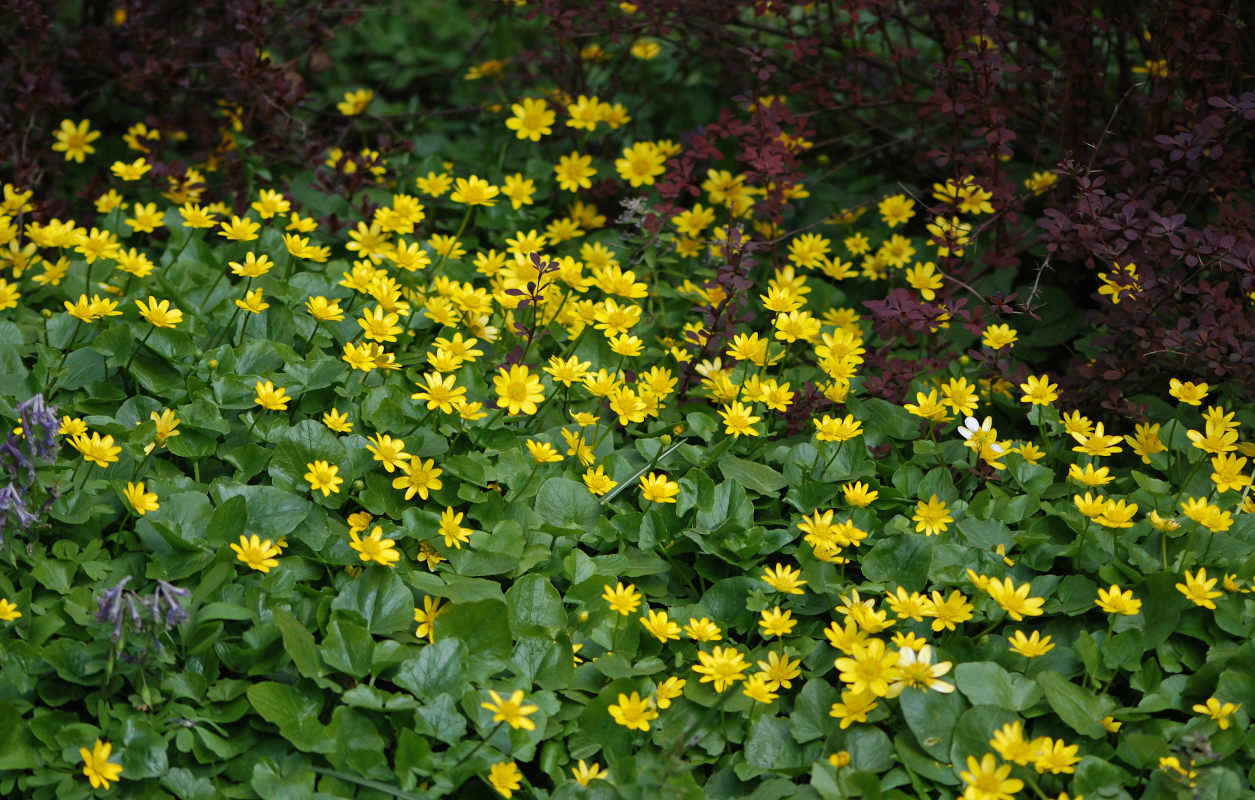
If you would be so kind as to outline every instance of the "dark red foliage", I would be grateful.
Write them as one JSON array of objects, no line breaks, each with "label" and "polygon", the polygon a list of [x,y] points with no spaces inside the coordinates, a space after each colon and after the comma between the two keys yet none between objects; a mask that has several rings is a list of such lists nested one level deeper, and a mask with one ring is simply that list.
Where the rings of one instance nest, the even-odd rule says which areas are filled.
[{"label": "dark red foliage", "polygon": [[312,131],[294,114],[307,91],[306,74],[319,66],[321,46],[330,39],[334,26],[353,22],[356,4],[346,0],[212,0],[141,0],[62,2],[43,0],[9,0],[0,11],[0,176],[28,189],[48,184],[66,166],[61,154],[50,151],[51,135],[62,119],[90,119],[94,129],[116,137],[139,120],[168,134],[179,130],[188,137],[178,150],[202,158],[215,153],[222,163],[218,180],[242,180],[242,171],[230,169],[240,155],[222,147],[223,108],[232,108],[241,135],[251,142],[250,155],[273,161],[303,161],[302,150]]},{"label": "dark red foliage", "polygon": [[[785,189],[824,156],[837,164],[858,163],[909,186],[971,176],[993,196],[994,213],[977,230],[979,246],[940,265],[950,277],[938,301],[978,298],[995,319],[1026,330],[1041,311],[1041,289],[1062,288],[1088,316],[1072,341],[1038,356],[1080,402],[1118,406],[1122,396],[1157,387],[1171,374],[1250,389],[1255,381],[1255,330],[1251,322],[1252,261],[1250,185],[1255,97],[1247,89],[1255,67],[1255,37],[1247,36],[1229,0],[1159,0],[1115,5],[1094,0],[1048,3],[951,0],[918,4],[871,0],[829,4],[784,0],[640,0],[633,15],[598,0],[537,0],[518,12],[548,23],[524,61],[571,92],[585,89],[580,46],[648,36],[666,39],[681,64],[677,74],[700,71],[710,92],[725,99],[716,114],[690,130],[660,185],[663,213],[693,200],[708,168],[735,159],[751,185],[775,187],[756,208],[766,219],[780,220]],[[878,333],[911,348],[938,310],[896,293],[868,305]],[[1117,305],[1097,295],[1099,273],[1110,272],[1116,259],[1136,262],[1141,292]],[[900,396],[912,375],[871,352],[868,373],[886,371],[872,387]],[[973,290],[987,275],[1013,270],[1015,293],[982,298]],[[1054,171],[1061,180],[1041,198],[1024,189],[1031,171]],[[784,146],[780,133],[812,139],[814,148],[796,154]],[[984,325],[970,315],[958,321],[977,334]],[[1004,378],[1025,367],[1006,358]],[[788,98],[787,104],[763,102],[773,95]],[[610,91],[629,77],[616,72]],[[1037,236],[1025,229],[1039,216]]]}]

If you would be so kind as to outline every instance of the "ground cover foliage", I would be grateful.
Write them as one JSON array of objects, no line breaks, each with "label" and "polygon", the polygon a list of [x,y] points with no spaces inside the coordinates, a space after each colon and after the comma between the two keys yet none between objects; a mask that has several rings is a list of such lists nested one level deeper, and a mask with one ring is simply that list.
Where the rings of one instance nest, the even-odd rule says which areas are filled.
[{"label": "ground cover foliage", "polygon": [[[479,4],[437,16],[423,3],[347,9],[337,3],[225,4],[213,25],[134,3],[79,17],[15,3],[29,41],[6,51],[23,76],[0,100],[31,123],[0,128],[9,155],[0,205],[0,465],[0,792],[30,797],[657,797],[1238,797],[1252,792],[1255,535],[1248,351],[1252,284],[1242,135],[1255,103],[1218,53],[1242,61],[1238,22],[1220,10],[1159,3],[1128,19],[960,3],[929,24],[884,4]],[[215,61],[181,51],[99,91],[47,60],[56,42],[96,32],[110,45],[68,59],[94,74],[129,68],[131,47],[182,35]],[[1058,116],[1031,117],[1054,87],[1070,87]]]}]

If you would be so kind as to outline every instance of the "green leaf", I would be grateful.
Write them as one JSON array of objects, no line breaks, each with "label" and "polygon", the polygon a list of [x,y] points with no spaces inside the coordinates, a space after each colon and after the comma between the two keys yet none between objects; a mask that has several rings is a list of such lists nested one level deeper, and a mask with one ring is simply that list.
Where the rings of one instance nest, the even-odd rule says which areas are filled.
[{"label": "green leaf", "polygon": [[505,666],[511,652],[512,643],[506,606],[500,601],[484,600],[472,603],[456,604],[435,619],[436,641],[449,640],[460,640],[475,657],[468,665],[467,679],[473,681],[484,680]]},{"label": "green leaf", "polygon": [[316,719],[322,708],[321,695],[316,692],[303,691],[299,688],[274,682],[267,681],[255,684],[247,689],[247,696],[250,704],[263,719],[278,726],[281,735],[299,749],[312,752],[330,752],[335,743],[325,735],[325,727]]},{"label": "green leaf", "polygon": [[119,759],[126,780],[151,778],[162,775],[168,770],[167,742],[154,725],[143,719],[134,717],[127,717],[123,723]]},{"label": "green leaf", "polygon": [[312,800],[314,793],[315,774],[309,769],[306,760],[290,755],[281,766],[270,757],[263,757],[256,762],[251,775],[250,786],[264,800]]},{"label": "green leaf", "polygon": [[565,627],[566,619],[561,597],[557,591],[543,575],[531,573],[519,578],[505,595],[510,631],[516,638],[531,627],[541,627],[551,634]]},{"label": "green leaf", "polygon": [[1092,738],[1101,739],[1107,736],[1106,730],[1099,722],[1114,705],[1107,696],[1099,697],[1067,680],[1056,672],[1043,672],[1037,676],[1038,684],[1044,692],[1048,703],[1064,723],[1079,733]]},{"label": "green leaf", "polygon": [[1025,677],[1007,672],[998,664],[991,662],[965,662],[956,666],[954,674],[956,686],[973,705],[990,705],[1014,711],[1022,711],[1031,707],[1043,695],[1035,682]]},{"label": "green leaf", "polygon": [[835,722],[829,715],[832,704],[839,700],[839,693],[824,679],[813,679],[808,681],[799,693],[794,703],[794,710],[790,716],[792,737],[799,743],[804,743],[825,737]]},{"label": "green leaf", "polygon": [[750,765],[770,770],[787,750],[796,747],[789,734],[790,726],[788,720],[766,716],[761,716],[751,725],[744,750],[746,760]]},{"label": "green leaf", "polygon": [[[340,477],[346,480],[352,480],[353,475],[347,474],[349,460],[346,451],[337,437],[322,424],[312,419],[304,419],[285,432],[275,450],[268,471],[274,481],[274,486],[282,490],[304,492],[309,490],[309,485],[304,476],[309,470],[308,464],[318,460],[324,460],[340,468]],[[330,500],[343,499],[343,494],[330,496]]]},{"label": "green leaf", "polygon": [[924,585],[927,581],[932,563],[934,539],[917,534],[899,534],[886,537],[877,542],[861,561],[863,573],[867,579],[881,583],[891,587]]},{"label": "green leaf", "polygon": [[963,712],[955,725],[953,742],[947,759],[957,766],[964,766],[966,757],[973,756],[979,760],[984,753],[990,750],[989,742],[994,732],[1004,725],[1019,720],[1019,715],[1006,709],[987,705],[976,705]]},{"label": "green leaf", "polygon": [[325,670],[318,656],[318,652],[313,635],[287,609],[275,608],[272,612],[274,621],[281,631],[285,651],[290,655],[299,673],[304,676],[316,680],[324,689],[335,685],[323,679]]},{"label": "green leaf", "polygon": [[915,736],[917,741],[925,752],[939,759],[949,760],[954,730],[958,720],[966,705],[960,696],[955,693],[946,694],[916,689],[906,689],[900,697],[900,707],[908,727]]},{"label": "green leaf", "polygon": [[466,719],[459,713],[452,698],[447,694],[440,694],[430,702],[419,708],[415,715],[415,728],[417,733],[444,742],[456,742],[466,735],[467,728]]},{"label": "green leaf", "polygon": [[[271,486],[259,486],[239,484],[218,485],[214,490],[221,508],[235,498],[243,498],[247,516],[247,532],[274,541],[292,532],[306,520],[314,506],[305,497]],[[326,540],[310,541],[301,533],[297,533],[300,538],[317,551]],[[232,512],[232,521],[237,519],[236,512]]]},{"label": "green leaf", "polygon": [[331,722],[327,727],[326,735],[336,743],[328,758],[338,769],[348,769],[361,775],[378,779],[388,779],[393,778],[383,752],[387,743],[374,725],[366,715],[352,708],[342,706],[335,709]]},{"label": "green leaf", "polygon": [[781,473],[767,465],[730,456],[726,456],[717,462],[725,479],[736,481],[746,488],[764,495],[773,495],[786,486],[787,482]]},{"label": "green leaf", "polygon": [[321,649],[322,658],[330,667],[358,678],[364,677],[370,673],[373,658],[374,640],[364,628],[344,620],[333,620],[328,627],[328,632]]},{"label": "green leaf", "polygon": [[404,584],[393,569],[373,565],[365,568],[362,574],[347,584],[332,603],[332,610],[348,612],[357,617],[371,633],[382,635],[392,634],[407,628],[412,624],[414,611],[413,594]]},{"label": "green leaf", "polygon": [[602,515],[602,505],[589,491],[582,482],[560,477],[545,479],[535,497],[535,512],[542,522],[562,528],[587,529]]},{"label": "green leaf", "polygon": [[458,696],[464,693],[468,683],[469,650],[464,642],[458,639],[440,639],[423,648],[419,655],[400,664],[393,681],[418,696],[429,700],[443,694]]}]

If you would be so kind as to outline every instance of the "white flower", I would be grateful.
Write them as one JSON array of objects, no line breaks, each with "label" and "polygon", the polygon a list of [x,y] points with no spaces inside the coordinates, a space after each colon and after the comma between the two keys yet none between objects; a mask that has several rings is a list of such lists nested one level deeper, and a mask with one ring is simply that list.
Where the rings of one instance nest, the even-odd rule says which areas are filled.
[{"label": "white flower", "polygon": [[899,649],[900,657],[897,665],[901,676],[889,685],[888,698],[897,697],[907,687],[921,688],[941,693],[952,693],[955,689],[954,685],[938,678],[951,670],[952,662],[932,663],[932,650],[930,645],[924,645],[917,650],[910,648]]}]

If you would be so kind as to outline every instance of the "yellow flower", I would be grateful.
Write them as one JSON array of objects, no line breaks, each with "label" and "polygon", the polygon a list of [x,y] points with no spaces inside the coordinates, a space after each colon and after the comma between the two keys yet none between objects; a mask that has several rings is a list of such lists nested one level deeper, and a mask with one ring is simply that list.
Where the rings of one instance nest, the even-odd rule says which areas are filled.
[{"label": "yellow flower", "polygon": [[21,617],[22,613],[18,609],[17,605],[5,598],[0,600],[0,621],[12,621]]},{"label": "yellow flower", "polygon": [[800,587],[808,582],[801,579],[801,571],[787,566],[781,563],[777,563],[774,568],[765,568],[762,577],[775,591],[787,594],[802,595],[803,591]]},{"label": "yellow flower", "polygon": [[446,547],[453,546],[460,550],[462,544],[469,541],[471,529],[460,526],[466,512],[456,512],[450,507],[446,507],[442,513],[438,532],[443,538]]},{"label": "yellow flower", "polygon": [[886,696],[889,692],[889,685],[900,675],[896,665],[900,658],[900,652],[886,649],[885,644],[882,640],[873,638],[854,647],[851,655],[838,658],[834,663],[839,672],[839,679],[849,686],[849,690],[857,695],[868,694],[878,697]]},{"label": "yellow flower", "polygon": [[340,113],[346,116],[352,116],[362,114],[373,98],[373,91],[369,89],[359,89],[359,90],[348,92],[344,95],[344,100],[337,103],[336,106]]},{"label": "yellow flower", "polygon": [[404,473],[406,464],[411,457],[404,451],[405,443],[403,439],[394,439],[390,436],[385,434],[377,434],[367,439],[368,443],[366,448],[372,455],[374,460],[382,464],[388,473],[392,473],[395,469],[400,468]]},{"label": "yellow flower", "polygon": [[340,433],[348,433],[352,431],[353,424],[349,419],[347,415],[334,408],[324,414],[321,421],[331,430]]},{"label": "yellow flower", "polygon": [[550,443],[527,439],[525,444],[535,463],[539,464],[546,463],[554,463],[563,461],[563,457]]},{"label": "yellow flower", "polygon": [[834,441],[841,442],[846,441],[862,433],[861,422],[855,419],[853,414],[847,414],[845,418],[833,418],[825,414],[822,419],[812,421],[816,428],[816,438],[820,441]]},{"label": "yellow flower", "polygon": [[605,780],[609,778],[609,772],[601,768],[598,762],[594,762],[588,766],[583,759],[579,759],[577,767],[572,768],[573,778],[583,786],[588,786],[589,782],[593,780]]},{"label": "yellow flower", "polygon": [[537,142],[544,136],[551,134],[556,115],[544,99],[524,98],[521,102],[512,105],[511,110],[514,116],[506,120],[505,124],[508,129],[515,131],[519,139]]},{"label": "yellow flower", "polygon": [[434,467],[434,459],[428,459],[424,461],[419,457],[410,456],[408,464],[403,464],[400,468],[404,475],[393,480],[392,484],[393,488],[406,490],[405,499],[410,500],[416,493],[424,500],[428,499],[430,491],[442,489],[444,483],[438,479],[444,470]]},{"label": "yellow flower", "polygon": [[866,722],[868,713],[878,707],[875,696],[867,693],[858,693],[851,690],[844,690],[841,695],[841,701],[832,704],[828,716],[838,719],[842,730],[846,729],[856,722]]},{"label": "yellow flower", "polygon": [[1109,468],[1104,466],[1095,470],[1092,464],[1086,464],[1083,468],[1076,464],[1070,464],[1068,472],[1068,480],[1074,480],[1088,487],[1095,487],[1104,485],[1114,480],[1110,473]]},{"label": "yellow flower", "polygon": [[609,705],[608,710],[613,720],[618,724],[632,730],[648,731],[650,727],[650,721],[659,717],[658,713],[652,706],[652,702],[648,699],[642,699],[635,690],[630,696],[622,693],[618,694],[618,703]]},{"label": "yellow flower", "polygon": [[991,578],[985,588],[985,592],[1016,622],[1025,617],[1038,617],[1042,612],[1042,605],[1046,599],[1029,597],[1028,593],[1032,586],[1026,582],[1017,586],[1011,578]]},{"label": "yellow flower", "polygon": [[910,220],[914,215],[915,201],[904,194],[898,194],[885,197],[878,203],[878,210],[882,218],[889,228],[893,228]]},{"label": "yellow flower", "polygon": [[1123,590],[1117,585],[1113,584],[1109,589],[1098,588],[1098,595],[1097,606],[1106,613],[1116,615],[1135,615],[1139,613],[1142,605],[1142,601],[1134,597],[1132,590]]},{"label": "yellow flower", "polygon": [[1171,378],[1169,393],[1181,403],[1196,406],[1200,405],[1202,400],[1208,396],[1209,384],[1204,382],[1197,384],[1190,382],[1183,382],[1176,378]]},{"label": "yellow flower", "polygon": [[602,496],[619,484],[605,474],[602,465],[587,470],[582,477],[585,484],[591,493],[598,496]]},{"label": "yellow flower", "polygon": [[504,722],[514,729],[535,730],[535,723],[527,717],[539,710],[538,706],[524,703],[524,692],[516,689],[508,700],[502,699],[495,690],[490,690],[491,702],[484,702],[480,704],[482,708],[493,712],[492,722]]},{"label": "yellow flower", "polygon": [[303,476],[309,483],[312,491],[322,491],[325,498],[333,493],[339,494],[339,486],[343,483],[343,479],[337,476],[339,469],[337,465],[332,465],[326,460],[317,460],[307,464],[308,472]]},{"label": "yellow flower", "polygon": [[642,496],[646,501],[661,503],[677,503],[676,498],[680,489],[678,482],[669,480],[665,474],[651,472],[646,476],[641,476],[640,481]]},{"label": "yellow flower", "polygon": [[493,763],[490,768],[489,781],[493,788],[506,798],[510,798],[513,791],[518,790],[521,784],[522,775],[514,761]]},{"label": "yellow flower", "polygon": [[987,327],[982,335],[982,344],[994,350],[999,350],[1012,344],[1018,340],[1017,331],[1004,324],[992,325]]},{"label": "yellow flower", "polygon": [[954,518],[950,515],[947,505],[934,494],[926,501],[918,501],[917,510],[912,519],[916,524],[915,532],[922,532],[929,536],[935,535],[946,531],[949,523],[954,522]]},{"label": "yellow flower", "polygon": [[498,397],[498,406],[507,410],[508,415],[513,416],[519,414],[534,415],[538,409],[538,403],[544,399],[544,391],[538,377],[531,374],[527,366],[515,364],[507,368],[501,366],[494,378],[494,384]]},{"label": "yellow flower", "polygon": [[691,640],[699,642],[716,641],[722,640],[722,635],[719,626],[704,616],[700,620],[690,617],[689,624],[684,627],[684,632]]},{"label": "yellow flower", "polygon": [[933,421],[944,421],[947,417],[946,408],[944,404],[938,401],[938,394],[936,390],[930,390],[926,396],[923,392],[917,392],[914,404],[908,403],[902,407],[912,414]]},{"label": "yellow flower", "polygon": [[111,172],[122,180],[127,182],[139,180],[145,174],[151,170],[151,167],[144,158],[140,157],[130,164],[122,161],[114,162],[111,166]]},{"label": "yellow flower", "polygon": [[103,788],[108,790],[111,782],[117,782],[123,770],[122,766],[109,761],[112,750],[112,744],[97,739],[91,752],[85,748],[80,748],[79,752],[80,756],[84,761],[83,774],[88,778],[92,788]]},{"label": "yellow flower", "polygon": [[1011,763],[998,766],[995,756],[991,753],[985,753],[979,761],[974,756],[968,756],[966,760],[968,769],[961,772],[961,778],[966,786],[964,796],[984,800],[1009,800],[1023,788],[1024,784],[1021,780],[1009,777],[1012,767]]},{"label": "yellow flower", "polygon": [[233,275],[250,278],[255,278],[263,276],[274,266],[274,262],[265,253],[259,256],[251,251],[246,254],[244,263],[234,262],[229,262],[229,267]]},{"label": "yellow flower", "polygon": [[229,240],[244,242],[256,240],[259,236],[260,224],[246,217],[241,218],[233,215],[230,220],[221,222],[219,235]]},{"label": "yellow flower", "polygon": [[356,532],[350,531],[351,542],[350,546],[359,553],[360,560],[364,562],[373,561],[382,565],[392,567],[400,558],[400,552],[394,548],[395,540],[388,538],[383,538],[382,526],[375,526],[366,538],[360,538]]},{"label": "yellow flower", "polygon": [[616,159],[615,164],[616,169],[622,179],[629,182],[633,188],[643,185],[650,186],[654,184],[656,176],[662,175],[665,171],[666,156],[651,142],[639,142],[623,149],[623,158]]},{"label": "yellow flower", "polygon": [[686,680],[674,676],[669,678],[657,685],[657,704],[659,708],[664,709],[669,708],[673,699],[680,697],[683,693],[683,689],[687,682]]},{"label": "yellow flower", "polygon": [[442,606],[440,598],[434,598],[430,595],[423,598],[423,608],[414,608],[414,621],[420,623],[415,633],[417,638],[426,638],[430,641],[434,641],[434,621],[440,614],[449,609],[448,605]]},{"label": "yellow flower", "polygon": [[582,188],[591,188],[591,177],[595,175],[597,171],[591,165],[591,156],[582,155],[575,151],[561,157],[554,170],[560,188],[565,191],[576,192]]},{"label": "yellow flower", "polygon": [[1042,637],[1038,631],[1034,631],[1027,638],[1021,630],[1015,630],[1009,639],[1010,650],[1026,658],[1037,658],[1055,647],[1049,635]]},{"label": "yellow flower", "polygon": [[755,702],[769,704],[779,697],[778,693],[772,689],[766,676],[762,673],[754,673],[748,677],[742,690],[743,694]]},{"label": "yellow flower", "polygon": [[257,314],[271,306],[263,300],[263,290],[260,288],[248,291],[243,299],[237,299],[234,301],[236,306],[250,313]]},{"label": "yellow flower", "polygon": [[145,491],[145,486],[143,482],[136,483],[128,482],[123,494],[139,516],[144,516],[147,512],[156,510],[160,508],[158,497],[155,493]]},{"label": "yellow flower", "polygon": [[111,434],[102,437],[96,432],[92,432],[90,438],[85,434],[76,435],[71,438],[70,444],[81,453],[85,460],[103,467],[118,461],[118,455],[122,448],[114,445],[114,440]]},{"label": "yellow flower", "polygon": [[94,153],[96,149],[90,144],[101,136],[101,132],[90,130],[90,120],[85,120],[75,123],[68,119],[63,119],[60,124],[60,128],[53,133],[56,141],[52,146],[52,151],[63,152],[67,161],[84,162],[85,156]]},{"label": "yellow flower", "polygon": [[255,385],[256,396],[254,399],[254,403],[268,410],[287,410],[287,404],[291,398],[286,395],[286,391],[283,387],[276,388],[271,381],[258,381]]},{"label": "yellow flower", "polygon": [[782,611],[778,605],[772,608],[762,611],[759,623],[763,637],[776,636],[780,637],[790,634],[798,621],[792,617],[792,612],[788,610]]},{"label": "yellow flower", "polygon": [[454,202],[469,206],[483,206],[490,207],[495,204],[495,199],[500,192],[499,188],[473,174],[469,179],[458,178],[455,183],[455,189],[449,198]]},{"label": "yellow flower", "polygon": [[1122,451],[1120,444],[1122,437],[1118,435],[1105,435],[1104,423],[1100,422],[1095,425],[1092,433],[1088,434],[1072,433],[1071,435],[1079,444],[1073,447],[1072,451],[1097,457],[1103,457],[1115,454]]},{"label": "yellow flower", "polygon": [[626,586],[618,581],[615,587],[605,584],[602,598],[606,600],[612,610],[624,616],[634,613],[641,603],[641,595],[631,583]]},{"label": "yellow flower", "polygon": [[1218,581],[1217,577],[1208,579],[1206,570],[1200,567],[1192,576],[1188,570],[1184,574],[1185,584],[1179,583],[1175,584],[1175,588],[1196,605],[1213,610],[1217,607],[1212,599],[1222,596],[1224,592],[1214,591],[1214,587]]},{"label": "yellow flower", "polygon": [[247,538],[243,534],[239,538],[239,544],[231,543],[230,547],[237,555],[238,559],[246,564],[252,569],[266,573],[273,567],[277,567],[279,563],[275,557],[281,554],[281,550],[268,539],[264,540],[255,534]]},{"label": "yellow flower", "polygon": [[735,438],[745,435],[750,436],[759,436],[758,431],[752,426],[762,418],[752,414],[752,407],[738,401],[722,407],[718,412],[725,425],[725,433],[730,434]]},{"label": "yellow flower", "polygon": [[792,680],[801,676],[801,660],[790,660],[787,655],[773,651],[769,651],[767,661],[758,661],[757,665],[760,670],[760,674],[766,679],[767,688],[773,691],[782,687],[786,689],[792,688]]},{"label": "yellow flower", "polygon": [[638,618],[649,634],[664,643],[669,640],[678,640],[680,636],[680,628],[678,624],[670,620],[666,611],[660,611],[648,610],[645,616]]},{"label": "yellow flower", "polygon": [[171,307],[169,300],[158,300],[150,295],[148,299],[148,306],[145,306],[143,301],[134,301],[140,311],[141,316],[155,326],[162,328],[172,328],[184,320],[181,310]]},{"label": "yellow flower", "polygon": [[870,505],[877,499],[879,494],[877,490],[871,490],[866,484],[861,481],[849,482],[842,486],[842,492],[847,503],[852,506],[859,507],[865,507]]},{"label": "yellow flower", "polygon": [[1101,514],[1094,518],[1096,523],[1107,528],[1127,528],[1133,525],[1132,519],[1138,510],[1138,506],[1122,499],[1114,501],[1107,501]]},{"label": "yellow flower", "polygon": [[716,647],[710,652],[698,651],[699,665],[692,667],[693,671],[702,675],[701,683],[713,682],[715,692],[722,692],[734,683],[744,679],[743,672],[750,667],[744,660],[743,654],[733,647]]},{"label": "yellow flower", "polygon": [[1048,405],[1058,399],[1058,385],[1050,383],[1048,376],[1029,376],[1026,382],[1020,385],[1020,389],[1024,392],[1020,402],[1036,405]]},{"label": "yellow flower", "polygon": [[1229,716],[1241,708],[1241,704],[1235,704],[1231,702],[1221,703],[1216,697],[1209,697],[1205,704],[1196,704],[1192,706],[1192,710],[1200,714],[1207,715],[1216,721],[1220,730],[1227,730],[1230,726]]},{"label": "yellow flower", "polygon": [[329,321],[338,321],[343,319],[344,315],[338,301],[328,301],[327,297],[319,296],[309,298],[306,302],[307,312],[316,320],[320,322]]}]

